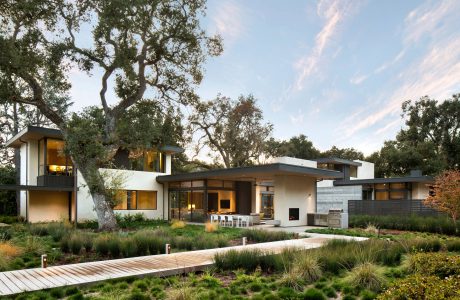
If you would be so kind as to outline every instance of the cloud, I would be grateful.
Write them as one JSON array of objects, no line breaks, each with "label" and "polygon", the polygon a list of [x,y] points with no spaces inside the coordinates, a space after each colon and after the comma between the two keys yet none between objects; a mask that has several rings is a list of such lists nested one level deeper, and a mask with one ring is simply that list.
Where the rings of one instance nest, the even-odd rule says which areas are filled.
[{"label": "cloud", "polygon": [[245,19],[243,10],[238,4],[233,1],[220,1],[218,5],[213,14],[212,18],[212,23],[211,25],[215,31],[223,37],[224,41],[228,43],[232,43],[238,39],[244,32],[245,26],[243,20]]},{"label": "cloud", "polygon": [[291,115],[289,116],[290,120],[293,125],[299,125],[303,124],[305,115],[304,114],[300,109],[296,115]]},{"label": "cloud", "polygon": [[378,74],[382,72],[388,68],[394,65],[398,62],[404,57],[406,50],[407,49],[403,49],[389,62],[387,62],[383,64],[374,70],[374,74]]},{"label": "cloud", "polygon": [[341,25],[347,17],[351,15],[356,9],[358,1],[324,0],[320,0],[317,6],[317,15],[324,20],[324,24],[322,28],[315,37],[314,45],[310,53],[297,60],[294,65],[298,72],[294,88],[298,91],[303,90],[306,79],[316,72],[321,61],[325,50],[331,42],[339,30]]},{"label": "cloud", "polygon": [[350,78],[350,83],[356,85],[358,85],[365,81],[368,77],[368,75],[357,75]]},{"label": "cloud", "polygon": [[[372,101],[360,111],[347,119],[339,127],[343,129],[338,132],[342,139],[348,139],[357,132],[381,123],[383,127],[378,130],[381,134],[391,129],[397,121],[392,118],[399,115],[402,102],[411,99],[415,100],[425,95],[438,99],[445,99],[460,88],[460,42],[460,34],[451,29],[459,27],[455,18],[451,18],[460,8],[454,9],[449,1],[450,11],[446,7],[446,2],[437,2],[440,7],[431,7],[431,12],[423,5],[409,14],[406,19],[405,35],[402,40],[412,42],[426,38],[431,41],[418,46],[424,46],[426,50],[422,55],[400,73],[397,80],[392,87],[386,89],[379,94],[374,95]],[[400,60],[408,47],[414,47],[410,44],[398,54],[393,61]],[[436,19],[423,22],[427,17]],[[455,2],[459,7],[460,2]],[[388,124],[389,119],[393,120]]]}]

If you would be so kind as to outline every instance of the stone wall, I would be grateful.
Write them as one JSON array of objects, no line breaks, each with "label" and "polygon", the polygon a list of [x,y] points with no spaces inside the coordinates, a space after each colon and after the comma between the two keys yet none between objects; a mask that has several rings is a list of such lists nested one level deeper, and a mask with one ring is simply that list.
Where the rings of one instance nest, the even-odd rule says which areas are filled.
[{"label": "stone wall", "polygon": [[328,210],[332,208],[337,209],[343,209],[346,213],[348,210],[348,200],[362,200],[362,186],[335,186],[331,187],[317,187],[317,212],[322,213],[328,212]]}]

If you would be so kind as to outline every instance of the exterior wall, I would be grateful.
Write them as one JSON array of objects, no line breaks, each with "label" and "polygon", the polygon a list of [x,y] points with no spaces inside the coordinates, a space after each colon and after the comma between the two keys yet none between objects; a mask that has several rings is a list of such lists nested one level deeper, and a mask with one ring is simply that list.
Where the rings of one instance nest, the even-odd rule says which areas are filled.
[{"label": "exterior wall", "polygon": [[355,178],[353,177],[350,179],[371,179],[375,178],[374,165],[374,163],[358,160],[354,160],[357,162],[361,163],[362,165],[358,167],[357,176],[359,176]]},{"label": "exterior wall", "polygon": [[317,162],[315,161],[300,159],[285,156],[283,157],[276,157],[272,159],[269,163],[280,163],[293,165],[309,167],[313,168],[317,168]]},{"label": "exterior wall", "polygon": [[68,221],[69,213],[69,192],[41,191],[29,191],[29,222],[41,222],[60,221],[64,219]]},{"label": "exterior wall", "polygon": [[[21,171],[20,176],[20,184],[23,185],[27,185],[27,154],[27,144],[22,144],[20,148],[20,167]],[[27,191],[20,191],[20,216],[26,219],[27,217],[27,198],[28,194]]]},{"label": "exterior wall", "polygon": [[[307,213],[312,213],[316,211],[316,180],[315,178],[296,176],[275,176],[274,184],[275,188],[274,203],[274,219],[280,221],[280,225],[284,227],[291,226],[303,226],[307,224]],[[289,221],[289,208],[299,208],[299,220],[293,221]]]},{"label": "exterior wall", "polygon": [[28,159],[29,157],[28,166],[28,184],[31,185],[37,185],[38,167],[38,141],[29,141],[28,144]]},{"label": "exterior wall", "polygon": [[[147,191],[157,191],[157,209],[153,210],[115,210],[115,212],[124,215],[142,213],[149,219],[167,219],[168,215],[167,210],[169,206],[169,201],[167,193],[167,189],[164,189],[164,186],[156,181],[156,177],[160,175],[170,174],[171,170],[171,155],[166,155],[166,162],[166,173],[149,172],[125,170],[101,169],[101,172],[105,172],[109,178],[115,176],[122,176],[124,183],[122,188],[126,190]],[[93,220],[97,219],[93,201],[85,182],[79,171],[78,173],[77,184],[78,188],[77,203],[77,207],[78,221]]]},{"label": "exterior wall", "polygon": [[412,186],[412,199],[426,199],[429,195],[429,188],[427,184],[425,183],[413,183]]},{"label": "exterior wall", "polygon": [[344,213],[348,211],[348,200],[362,200],[362,186],[342,186],[320,187],[318,185],[317,192],[317,212],[321,213],[325,213],[329,211],[329,209],[343,209]]}]

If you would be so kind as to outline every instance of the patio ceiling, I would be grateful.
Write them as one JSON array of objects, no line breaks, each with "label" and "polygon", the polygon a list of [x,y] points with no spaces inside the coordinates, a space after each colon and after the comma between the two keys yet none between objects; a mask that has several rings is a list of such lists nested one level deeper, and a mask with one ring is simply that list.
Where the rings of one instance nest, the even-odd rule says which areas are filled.
[{"label": "patio ceiling", "polygon": [[343,173],[336,171],[300,166],[278,163],[270,164],[246,167],[231,168],[196,172],[182,174],[158,176],[157,181],[161,183],[180,181],[198,180],[207,179],[217,179],[243,181],[270,180],[273,180],[275,176],[281,175],[298,176],[311,177],[319,179],[339,179],[343,178]]}]

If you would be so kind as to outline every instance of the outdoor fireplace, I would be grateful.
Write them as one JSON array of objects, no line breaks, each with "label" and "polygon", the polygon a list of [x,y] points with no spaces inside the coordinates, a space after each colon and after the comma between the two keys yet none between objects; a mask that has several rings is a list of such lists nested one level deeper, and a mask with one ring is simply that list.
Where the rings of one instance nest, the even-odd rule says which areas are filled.
[{"label": "outdoor fireplace", "polygon": [[299,220],[299,208],[289,208],[289,220],[291,221],[295,220]]}]

